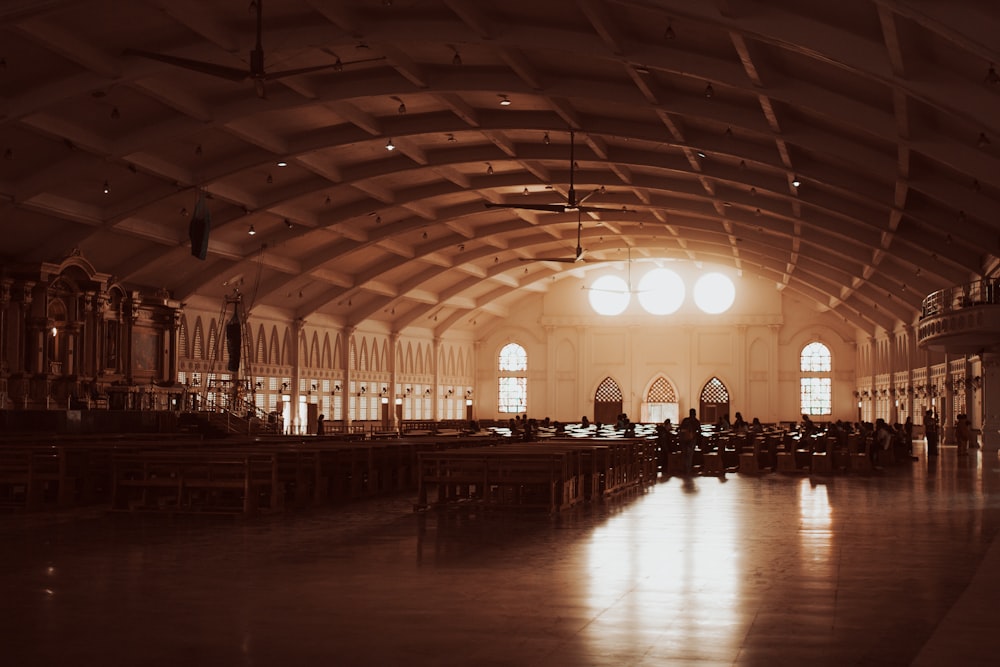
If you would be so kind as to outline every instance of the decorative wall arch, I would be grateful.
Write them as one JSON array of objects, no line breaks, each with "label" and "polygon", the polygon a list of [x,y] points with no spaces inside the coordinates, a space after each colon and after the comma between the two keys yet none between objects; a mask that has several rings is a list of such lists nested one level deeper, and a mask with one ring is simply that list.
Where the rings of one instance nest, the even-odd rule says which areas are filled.
[{"label": "decorative wall arch", "polygon": [[258,326],[257,337],[255,343],[255,363],[259,365],[265,365],[268,363],[267,346],[267,336],[263,325],[262,324]]},{"label": "decorative wall arch", "polygon": [[343,337],[338,333],[335,337],[334,341],[333,358],[334,363],[333,368],[343,371],[344,367],[343,361],[344,345]]},{"label": "decorative wall arch", "polygon": [[195,325],[192,349],[192,355],[194,359],[202,360],[206,360],[206,352],[204,340],[203,324],[200,316],[195,319]]},{"label": "decorative wall arch", "polygon": [[594,423],[615,423],[623,410],[623,393],[619,383],[610,376],[606,376],[598,385],[594,393]]},{"label": "decorative wall arch", "polygon": [[292,334],[289,328],[285,327],[282,339],[281,358],[281,364],[285,366],[292,366],[291,355],[293,348]]},{"label": "decorative wall arch", "polygon": [[330,369],[334,368],[331,355],[331,345],[329,332],[325,332],[324,334],[321,351],[320,367],[326,369]]},{"label": "decorative wall arch", "polygon": [[181,315],[179,322],[177,334],[178,358],[185,359],[189,358],[189,352],[188,327],[186,316]]},{"label": "decorative wall arch", "polygon": [[319,368],[321,365],[321,357],[319,337],[318,332],[314,331],[312,337],[310,349],[310,362],[309,367],[314,368]]},{"label": "decorative wall arch", "polygon": [[712,424],[719,420],[722,416],[730,414],[730,393],[725,383],[718,376],[713,376],[703,385],[699,395],[699,416],[702,423]]},{"label": "decorative wall arch", "polygon": [[277,325],[274,325],[271,330],[268,358],[270,364],[280,365],[282,358]]}]

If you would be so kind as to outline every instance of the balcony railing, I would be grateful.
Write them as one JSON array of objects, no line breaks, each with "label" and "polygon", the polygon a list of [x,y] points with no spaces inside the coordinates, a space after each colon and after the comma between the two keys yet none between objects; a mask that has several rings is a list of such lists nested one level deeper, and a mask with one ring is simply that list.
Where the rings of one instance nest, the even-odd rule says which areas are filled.
[{"label": "balcony railing", "polygon": [[985,279],[940,290],[929,295],[922,301],[921,319],[932,317],[976,306],[991,304],[1000,304],[1000,279]]}]

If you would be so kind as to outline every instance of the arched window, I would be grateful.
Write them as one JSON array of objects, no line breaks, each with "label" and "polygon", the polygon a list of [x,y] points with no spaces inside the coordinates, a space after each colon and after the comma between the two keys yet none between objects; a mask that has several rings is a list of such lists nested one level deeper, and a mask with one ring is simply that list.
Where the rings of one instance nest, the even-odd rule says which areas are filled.
[{"label": "arched window", "polygon": [[832,411],[832,368],[831,355],[828,347],[818,342],[811,342],[803,348],[800,358],[800,397],[801,413],[809,415],[830,415]]},{"label": "arched window", "polygon": [[660,423],[669,418],[674,424],[679,423],[679,409],[677,395],[674,387],[665,377],[659,376],[653,381],[648,390],[643,408],[642,421]]},{"label": "arched window", "polygon": [[730,411],[730,396],[727,388],[719,377],[713,377],[703,386],[700,397],[700,417],[702,422],[706,424],[712,424],[724,415],[728,415]]},{"label": "arched window", "polygon": [[500,413],[520,414],[526,412],[527,364],[527,357],[525,349],[516,343],[509,343],[501,349],[498,359],[498,409]]}]

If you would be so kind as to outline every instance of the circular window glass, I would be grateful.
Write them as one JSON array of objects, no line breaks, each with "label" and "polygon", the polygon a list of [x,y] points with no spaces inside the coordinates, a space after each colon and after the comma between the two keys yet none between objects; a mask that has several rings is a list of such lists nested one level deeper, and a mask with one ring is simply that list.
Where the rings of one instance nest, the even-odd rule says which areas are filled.
[{"label": "circular window glass", "polygon": [[591,306],[596,313],[609,316],[621,314],[627,307],[630,301],[630,296],[626,282],[620,277],[613,275],[606,275],[595,280],[589,291],[589,299]]},{"label": "circular window glass", "polygon": [[647,272],[640,281],[638,298],[641,305],[648,313],[656,315],[665,315],[674,313],[679,309],[685,299],[685,284],[679,275],[673,271],[661,267]]},{"label": "circular window glass", "polygon": [[694,288],[694,301],[703,312],[711,314],[718,314],[727,311],[735,301],[735,288],[731,280],[725,275],[718,273],[708,273],[701,277],[697,282]]}]

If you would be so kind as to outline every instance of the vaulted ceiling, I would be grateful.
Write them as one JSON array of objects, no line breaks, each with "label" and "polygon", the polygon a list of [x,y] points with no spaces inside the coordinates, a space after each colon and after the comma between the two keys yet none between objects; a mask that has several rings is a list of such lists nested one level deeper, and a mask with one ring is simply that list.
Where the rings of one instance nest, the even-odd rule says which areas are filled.
[{"label": "vaulted ceiling", "polygon": [[[242,0],[0,0],[0,255],[10,262],[58,261],[76,248],[98,268],[125,283],[167,289],[178,299],[221,298],[238,286],[259,306],[349,325],[379,319],[396,332],[415,325],[441,332],[509,316],[526,293],[545,292],[557,280],[582,276],[601,264],[523,260],[575,256],[579,220],[584,259],[645,258],[721,265],[750,278],[755,276],[868,332],[914,322],[925,294],[993,270],[1000,250],[1000,36],[1000,10],[992,0],[840,0],[836,2],[708,0],[267,0],[262,7],[260,61],[254,63],[257,6]],[[213,222],[205,261],[192,256],[188,233],[192,214],[202,197]],[[556,212],[485,206],[580,202],[585,208]]]}]

